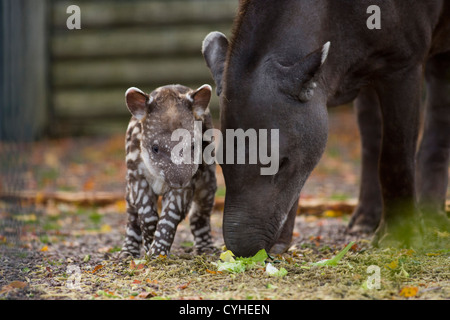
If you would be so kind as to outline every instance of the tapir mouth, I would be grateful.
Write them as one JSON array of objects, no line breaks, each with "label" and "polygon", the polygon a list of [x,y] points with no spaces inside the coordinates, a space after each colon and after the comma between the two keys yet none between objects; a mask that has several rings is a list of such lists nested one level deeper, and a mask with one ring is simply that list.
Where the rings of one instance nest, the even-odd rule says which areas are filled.
[{"label": "tapir mouth", "polygon": [[272,222],[268,221],[262,217],[255,216],[253,215],[250,219],[242,218],[247,216],[242,211],[238,212],[235,211],[231,212],[225,209],[224,213],[223,228],[224,238],[226,247],[230,250],[237,256],[249,257],[257,253],[260,249],[265,249],[268,253],[274,244],[280,232],[280,227]]}]

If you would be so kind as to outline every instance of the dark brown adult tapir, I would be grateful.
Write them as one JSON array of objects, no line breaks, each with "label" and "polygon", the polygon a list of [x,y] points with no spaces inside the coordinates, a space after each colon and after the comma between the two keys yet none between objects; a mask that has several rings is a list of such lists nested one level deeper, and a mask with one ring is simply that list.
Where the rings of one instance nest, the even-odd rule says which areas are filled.
[{"label": "dark brown adult tapir", "polygon": [[[355,0],[241,0],[231,41],[219,32],[212,32],[204,39],[202,52],[215,81],[220,99],[222,133],[229,129],[279,129],[279,169],[275,175],[260,175],[261,164],[222,164],[226,187],[223,229],[226,247],[239,256],[250,256],[262,248],[276,252],[284,251],[290,243],[301,189],[323,153],[327,140],[327,108],[356,100],[355,104],[362,138],[363,168],[359,204],[352,217],[349,227],[354,230],[376,230],[373,243],[377,245],[420,246],[428,223],[449,229],[444,207],[448,180],[448,167],[450,148],[450,1]],[[423,77],[427,85],[427,105],[421,142],[417,149],[420,123],[420,110]],[[379,20],[374,28],[369,21],[372,13],[377,13]],[[229,143],[223,133],[224,145]]]}]

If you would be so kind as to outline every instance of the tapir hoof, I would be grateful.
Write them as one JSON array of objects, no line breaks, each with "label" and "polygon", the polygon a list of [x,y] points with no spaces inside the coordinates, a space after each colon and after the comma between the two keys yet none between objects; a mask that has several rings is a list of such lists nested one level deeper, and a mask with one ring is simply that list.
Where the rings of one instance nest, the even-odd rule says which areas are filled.
[{"label": "tapir hoof", "polygon": [[281,254],[287,251],[290,245],[290,243],[283,243],[279,242],[281,243],[277,243],[274,245],[272,247],[269,251],[271,254]]},{"label": "tapir hoof", "polygon": [[139,254],[134,254],[129,251],[125,250],[121,250],[117,256],[116,255],[117,260],[125,260],[139,257]]},{"label": "tapir hoof", "polygon": [[351,233],[373,233],[376,229],[379,224],[381,217],[381,208],[373,206],[359,205],[353,213],[348,226],[347,231]]},{"label": "tapir hoof", "polygon": [[376,247],[408,248],[421,248],[424,244],[424,227],[422,221],[414,219],[414,221],[402,221],[399,223],[386,222],[382,220],[376,231],[372,240],[372,245]]}]

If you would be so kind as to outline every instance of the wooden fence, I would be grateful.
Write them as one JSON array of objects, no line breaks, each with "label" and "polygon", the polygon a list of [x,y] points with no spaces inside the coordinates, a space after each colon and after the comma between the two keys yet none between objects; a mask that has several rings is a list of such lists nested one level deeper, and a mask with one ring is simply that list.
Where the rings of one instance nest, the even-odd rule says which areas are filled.
[{"label": "wooden fence", "polygon": [[[51,0],[50,4],[50,80],[50,104],[53,116],[51,127],[56,134],[98,133],[124,130],[124,124],[130,118],[124,102],[124,93],[129,86],[136,86],[149,93],[158,86],[174,83],[197,87],[205,83],[214,84],[201,54],[201,45],[204,38],[210,31],[217,30],[229,35],[238,4],[238,0],[126,0],[108,1],[104,0],[90,1],[85,0],[71,1]],[[81,13],[81,30],[69,30],[66,25],[66,20],[71,15],[66,12],[68,6],[73,4],[79,5]],[[218,114],[218,99],[214,95],[211,105],[214,114]]]}]

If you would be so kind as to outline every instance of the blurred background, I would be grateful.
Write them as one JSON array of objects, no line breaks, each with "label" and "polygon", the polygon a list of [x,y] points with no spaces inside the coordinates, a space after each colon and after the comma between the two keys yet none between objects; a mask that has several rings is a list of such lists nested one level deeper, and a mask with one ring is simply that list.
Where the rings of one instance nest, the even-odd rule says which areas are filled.
[{"label": "blurred background", "polygon": [[[178,83],[195,88],[205,83],[213,84],[201,54],[202,39],[212,30],[219,30],[229,35],[239,0],[100,0],[96,1],[24,0],[2,0],[2,39],[3,77],[2,130],[1,137],[5,140],[20,127],[17,122],[29,121],[25,138],[47,135],[57,136],[123,132],[123,126],[130,118],[124,103],[124,93],[129,86],[136,86],[149,93],[161,85]],[[66,12],[68,7],[74,3],[81,9],[81,30],[68,30],[66,23],[71,14]],[[214,113],[218,113],[217,99],[215,96],[211,106]]]}]

